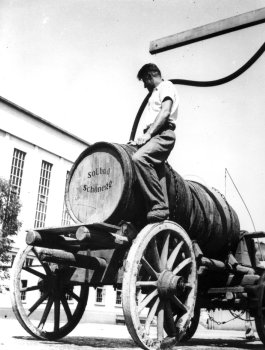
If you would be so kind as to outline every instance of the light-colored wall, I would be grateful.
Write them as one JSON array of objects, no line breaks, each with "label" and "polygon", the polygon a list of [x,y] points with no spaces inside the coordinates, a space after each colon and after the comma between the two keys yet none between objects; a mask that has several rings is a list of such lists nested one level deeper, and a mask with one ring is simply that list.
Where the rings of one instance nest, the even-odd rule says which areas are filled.
[{"label": "light-colored wall", "polygon": [[36,116],[30,114],[14,105],[7,103],[0,99],[0,173],[0,177],[9,180],[14,149],[14,147],[26,153],[24,165],[20,196],[20,200],[22,204],[21,212],[19,218],[23,224],[22,228],[19,233],[16,240],[16,245],[20,245],[25,239],[25,230],[33,228],[34,224],[40,175],[42,161],[44,160],[52,164],[49,194],[46,216],[45,226],[61,226],[61,221],[63,208],[66,174],[70,170],[73,163],[79,155],[88,145],[88,144],[81,140]]},{"label": "light-colored wall", "polygon": [[91,287],[90,286],[87,307],[82,320],[84,322],[110,323],[114,324],[116,323],[117,315],[123,316],[122,305],[116,305],[116,292],[112,286],[105,286],[105,299],[102,304],[96,303],[96,289]]},{"label": "light-colored wall", "polygon": [[48,201],[47,213],[45,225],[47,226],[60,225],[63,206],[66,173],[71,167],[72,163],[64,159],[54,155],[38,147],[30,144],[11,135],[0,132],[0,147],[5,149],[7,152],[1,152],[0,157],[1,168],[0,171],[0,176],[9,179],[12,161],[13,151],[16,148],[26,153],[24,164],[23,174],[21,188],[20,199],[22,206],[19,218],[23,223],[23,225],[18,238],[20,241],[24,236],[25,229],[33,228],[35,216],[39,183],[40,174],[42,159],[52,164],[53,164],[51,175],[49,196]]},{"label": "light-colored wall", "polygon": [[11,104],[0,98],[0,125],[1,129],[17,137],[41,148],[58,156],[73,162],[81,152],[87,145],[86,141],[79,139],[68,132],[61,129],[39,117],[32,114],[22,109],[17,108]]}]

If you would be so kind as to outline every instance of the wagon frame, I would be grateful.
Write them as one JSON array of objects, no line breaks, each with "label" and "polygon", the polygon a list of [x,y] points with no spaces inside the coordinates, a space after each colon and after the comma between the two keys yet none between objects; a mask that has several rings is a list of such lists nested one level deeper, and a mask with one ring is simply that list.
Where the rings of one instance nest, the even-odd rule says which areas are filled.
[{"label": "wagon frame", "polygon": [[[255,319],[258,334],[262,342],[265,342],[265,269],[258,262],[255,238],[265,237],[265,232],[244,233],[235,255],[229,254],[226,261],[210,259],[204,256],[197,242],[192,240],[181,226],[171,221],[165,221],[161,223],[147,225],[138,233],[131,223],[124,222],[119,226],[107,224],[79,224],[67,227],[45,228],[28,231],[26,240],[27,245],[19,251],[14,262],[11,288],[13,309],[19,322],[33,336],[40,339],[55,340],[64,336],[73,330],[80,320],[86,308],[89,287],[95,287],[109,284],[117,288],[122,285],[122,299],[125,322],[132,337],[138,345],[146,349],[158,349],[164,345],[188,340],[195,333],[199,320],[200,308],[212,309],[216,308],[248,311]],[[36,302],[26,311],[22,295],[36,290],[40,293]],[[38,277],[38,282],[32,286],[21,287],[21,273],[26,272]],[[45,299],[47,303],[35,326],[31,317]],[[53,304],[54,307],[51,331],[44,330]],[[75,300],[75,309],[68,305],[67,294]],[[33,265],[28,265],[26,260],[35,256]],[[62,309],[66,316],[66,323],[61,321]],[[73,285],[80,289],[78,293],[72,289]],[[92,251],[97,254],[90,254],[88,248]],[[148,313],[143,312],[148,309]]]}]

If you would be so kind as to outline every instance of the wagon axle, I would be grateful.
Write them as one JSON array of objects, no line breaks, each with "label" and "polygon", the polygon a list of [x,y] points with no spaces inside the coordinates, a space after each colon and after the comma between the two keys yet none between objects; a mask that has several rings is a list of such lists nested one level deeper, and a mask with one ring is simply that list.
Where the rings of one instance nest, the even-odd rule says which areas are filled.
[{"label": "wagon axle", "polygon": [[167,298],[175,294],[180,294],[184,292],[186,288],[186,285],[182,276],[178,276],[173,274],[172,271],[164,270],[160,275],[158,279],[157,284],[158,293],[161,297],[162,298]]},{"label": "wagon axle", "polygon": [[66,283],[69,277],[69,271],[65,271],[68,272],[64,277],[64,274],[58,269],[56,269],[50,273],[46,278],[42,279],[38,282],[38,286],[41,294],[44,294],[49,293],[58,298],[62,295],[66,293],[72,288],[69,287],[71,286]]}]

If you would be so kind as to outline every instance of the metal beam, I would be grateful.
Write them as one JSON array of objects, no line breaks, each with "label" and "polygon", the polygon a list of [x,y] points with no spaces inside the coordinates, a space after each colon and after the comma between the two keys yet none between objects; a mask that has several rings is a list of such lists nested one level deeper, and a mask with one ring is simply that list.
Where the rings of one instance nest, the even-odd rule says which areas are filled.
[{"label": "metal beam", "polygon": [[153,54],[165,51],[182,46],[199,41],[238,30],[248,27],[263,23],[265,22],[265,7],[252,11],[248,12],[232,17],[211,23],[198,27],[179,33],[151,41],[149,50],[151,54]]}]

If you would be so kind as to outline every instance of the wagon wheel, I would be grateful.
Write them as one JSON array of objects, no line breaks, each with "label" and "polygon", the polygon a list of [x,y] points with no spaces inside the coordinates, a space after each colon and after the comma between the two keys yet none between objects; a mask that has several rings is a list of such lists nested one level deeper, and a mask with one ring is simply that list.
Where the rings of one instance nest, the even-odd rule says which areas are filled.
[{"label": "wagon wheel", "polygon": [[58,339],[65,336],[73,330],[81,319],[86,307],[88,296],[88,286],[77,282],[71,282],[71,277],[76,269],[52,263],[41,262],[38,255],[38,248],[28,246],[20,249],[15,259],[12,271],[11,290],[11,297],[13,310],[18,320],[25,330],[37,338],[52,340]]},{"label": "wagon wheel", "polygon": [[192,338],[196,331],[198,327],[200,318],[200,314],[201,310],[197,303],[196,302],[194,310],[194,314],[189,323],[185,333],[182,339],[181,338],[181,342],[185,342]]},{"label": "wagon wheel", "polygon": [[258,283],[260,288],[259,291],[259,296],[257,309],[257,313],[255,317],[255,321],[256,327],[257,332],[261,341],[265,344],[265,273],[264,271],[260,278]]},{"label": "wagon wheel", "polygon": [[190,238],[181,226],[168,220],[164,222],[146,226],[138,235],[129,251],[125,266],[122,292],[124,317],[129,332],[136,343],[145,349],[158,349],[182,339],[193,315],[197,289],[197,279],[196,262]]}]

